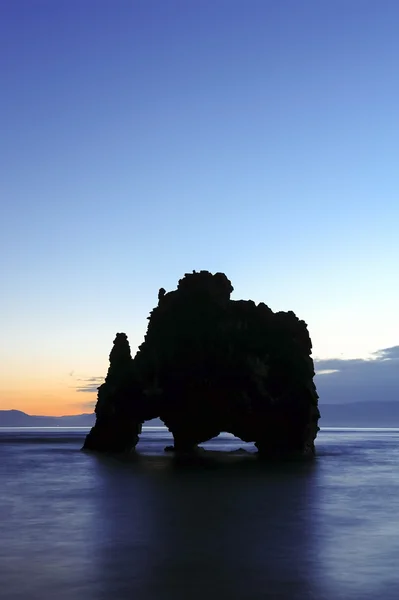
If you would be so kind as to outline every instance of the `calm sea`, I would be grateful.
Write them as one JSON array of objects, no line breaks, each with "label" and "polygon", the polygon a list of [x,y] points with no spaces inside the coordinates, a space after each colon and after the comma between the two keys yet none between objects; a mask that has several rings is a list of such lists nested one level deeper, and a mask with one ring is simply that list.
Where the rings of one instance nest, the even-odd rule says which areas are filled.
[{"label": "calm sea", "polygon": [[0,430],[0,596],[2,600],[172,600],[241,599],[338,600],[399,599],[399,430],[323,430],[317,439],[318,458],[313,462],[261,466],[251,453],[254,448],[225,434],[205,445],[210,457],[193,465],[177,463],[162,449],[171,441],[163,429],[146,430],[139,445],[140,459],[126,461],[80,452],[86,429]]}]

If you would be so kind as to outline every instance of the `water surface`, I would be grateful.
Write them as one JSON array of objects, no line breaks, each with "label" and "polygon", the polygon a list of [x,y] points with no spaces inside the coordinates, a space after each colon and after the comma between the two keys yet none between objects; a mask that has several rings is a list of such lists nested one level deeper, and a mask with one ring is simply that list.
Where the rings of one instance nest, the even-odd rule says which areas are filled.
[{"label": "water surface", "polygon": [[399,430],[323,430],[317,439],[318,458],[313,462],[261,466],[253,455],[254,447],[226,435],[206,444],[212,459],[190,466],[178,464],[162,449],[171,442],[164,429],[145,430],[138,448],[142,456],[138,460],[124,461],[79,451],[87,429],[56,429],[38,430],[0,430],[0,596],[6,600],[129,600],[269,599],[300,600],[366,600],[380,596],[385,600],[399,599]]}]

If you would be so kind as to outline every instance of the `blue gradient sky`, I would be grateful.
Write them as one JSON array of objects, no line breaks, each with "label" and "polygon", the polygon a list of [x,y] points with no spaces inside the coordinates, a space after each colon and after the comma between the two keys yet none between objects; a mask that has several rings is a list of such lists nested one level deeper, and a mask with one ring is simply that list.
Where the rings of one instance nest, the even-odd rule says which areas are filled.
[{"label": "blue gradient sky", "polygon": [[340,0],[239,0],[5,0],[0,3],[1,132],[0,251],[2,265],[0,407],[55,414],[79,411],[81,396],[74,391],[82,378],[105,375],[114,332],[127,331],[133,351],[143,339],[149,311],[156,304],[158,288],[173,289],[184,272],[199,269],[226,272],[235,287],[234,297],[266,301],[274,310],[292,309],[308,322],[316,357],[367,357],[372,351],[397,345],[399,338],[398,230],[399,220],[399,69],[399,5],[396,1]]}]

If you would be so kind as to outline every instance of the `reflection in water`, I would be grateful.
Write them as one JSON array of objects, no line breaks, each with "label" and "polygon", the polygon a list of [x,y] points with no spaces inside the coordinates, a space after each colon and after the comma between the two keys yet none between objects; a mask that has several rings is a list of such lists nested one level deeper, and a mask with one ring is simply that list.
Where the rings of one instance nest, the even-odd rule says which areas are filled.
[{"label": "reflection in water", "polygon": [[[399,546],[396,522],[399,479],[394,467],[398,462],[399,432],[322,432],[318,446],[320,455],[316,461],[275,466],[260,464],[250,455],[211,455],[213,459],[188,467],[177,463],[161,451],[168,442],[162,430],[144,435],[139,460],[123,461],[78,451],[84,433],[0,434],[0,590],[5,600],[55,598],[59,600],[153,599],[158,600],[251,599],[322,600],[367,600],[382,594],[384,600],[399,598],[397,563]],[[209,444],[208,448],[230,450],[244,445],[224,436]]]},{"label": "reflection in water", "polygon": [[[98,464],[99,471],[113,488],[113,495],[103,494],[98,506],[100,519],[106,514],[113,514],[112,521],[98,532],[99,561],[98,566],[102,582],[100,598],[130,597],[169,599],[240,598],[265,598],[272,589],[274,598],[308,598],[315,585],[312,581],[312,561],[316,555],[314,545],[314,525],[310,517],[315,499],[313,465],[292,465],[281,472],[254,465],[236,462],[233,466],[209,470],[199,467],[193,470],[170,468],[153,476],[147,472],[135,473],[140,482],[133,480],[128,470],[110,477],[108,471],[110,465]],[[112,577],[122,568],[129,576],[120,581]]]}]

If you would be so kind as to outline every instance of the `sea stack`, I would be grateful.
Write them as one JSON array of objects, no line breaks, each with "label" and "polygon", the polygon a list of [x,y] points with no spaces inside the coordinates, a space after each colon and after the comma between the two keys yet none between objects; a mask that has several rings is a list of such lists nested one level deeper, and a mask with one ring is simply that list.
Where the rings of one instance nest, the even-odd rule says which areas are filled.
[{"label": "sea stack", "polygon": [[158,416],[173,433],[175,452],[193,452],[198,445],[224,432],[229,432],[247,442],[254,442],[261,456],[271,458],[294,456],[313,456],[315,451],[314,441],[318,431],[318,396],[313,379],[315,374],[311,352],[312,346],[306,323],[298,319],[293,312],[274,312],[263,303],[231,299],[232,285],[224,273],[193,272],[180,279],[176,290],[168,293],[161,287],[158,296],[158,304],[150,314],[146,336],[135,357],[131,356],[126,334],[117,334],[110,356],[110,367],[104,384],[99,388],[96,409],[96,423],[86,439],[85,448],[98,451],[125,452],[134,449],[145,421]]}]

